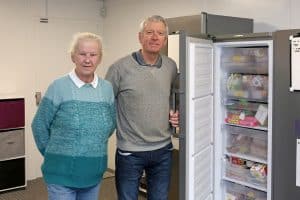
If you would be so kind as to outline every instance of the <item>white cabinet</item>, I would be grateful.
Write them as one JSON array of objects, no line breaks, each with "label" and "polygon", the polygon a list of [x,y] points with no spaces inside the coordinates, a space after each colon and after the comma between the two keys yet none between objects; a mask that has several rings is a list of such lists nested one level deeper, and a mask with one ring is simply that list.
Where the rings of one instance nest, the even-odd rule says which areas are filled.
[{"label": "white cabinet", "polygon": [[21,188],[26,186],[25,167],[25,142],[24,131],[25,119],[24,98],[2,98],[0,101],[0,191],[4,191],[14,189]]}]

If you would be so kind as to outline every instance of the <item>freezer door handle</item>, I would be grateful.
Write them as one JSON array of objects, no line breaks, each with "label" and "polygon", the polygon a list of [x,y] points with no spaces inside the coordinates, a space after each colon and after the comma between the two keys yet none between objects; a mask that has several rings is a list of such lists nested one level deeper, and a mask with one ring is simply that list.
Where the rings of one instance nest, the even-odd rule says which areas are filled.
[{"label": "freezer door handle", "polygon": [[[176,106],[177,100],[176,102],[177,98],[176,100],[177,95],[175,94],[177,94],[177,90],[175,89],[172,90],[171,99],[171,109],[175,112],[177,108],[177,104]],[[176,128],[171,125],[171,130],[172,134],[174,137],[178,137],[178,134],[176,132]]]}]

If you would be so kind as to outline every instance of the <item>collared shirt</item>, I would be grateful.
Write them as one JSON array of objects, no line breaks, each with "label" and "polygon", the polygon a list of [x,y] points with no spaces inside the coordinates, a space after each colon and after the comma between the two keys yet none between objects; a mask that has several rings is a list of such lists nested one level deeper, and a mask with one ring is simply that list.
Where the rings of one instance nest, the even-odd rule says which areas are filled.
[{"label": "collared shirt", "polygon": [[86,84],[88,84],[92,85],[93,88],[96,88],[98,84],[98,76],[97,76],[95,72],[94,74],[94,78],[92,82],[90,83],[86,83],[81,80],[77,75],[75,72],[75,69],[73,69],[69,74],[69,75],[71,79],[78,88],[80,88]]},{"label": "collared shirt", "polygon": [[155,64],[151,65],[152,64],[147,64],[144,59],[142,55],[140,49],[139,51],[133,52],[132,55],[133,57],[140,65],[145,66],[151,66],[151,67],[153,66],[159,68],[161,67],[162,63],[162,59],[160,55],[159,56]]}]

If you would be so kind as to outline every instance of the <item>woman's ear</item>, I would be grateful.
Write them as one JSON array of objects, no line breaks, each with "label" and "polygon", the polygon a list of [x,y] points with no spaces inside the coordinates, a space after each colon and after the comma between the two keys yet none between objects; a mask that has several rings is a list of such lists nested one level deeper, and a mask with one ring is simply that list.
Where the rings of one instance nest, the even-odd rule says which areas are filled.
[{"label": "woman's ear", "polygon": [[71,59],[73,63],[75,63],[75,59],[73,53],[71,55]]}]

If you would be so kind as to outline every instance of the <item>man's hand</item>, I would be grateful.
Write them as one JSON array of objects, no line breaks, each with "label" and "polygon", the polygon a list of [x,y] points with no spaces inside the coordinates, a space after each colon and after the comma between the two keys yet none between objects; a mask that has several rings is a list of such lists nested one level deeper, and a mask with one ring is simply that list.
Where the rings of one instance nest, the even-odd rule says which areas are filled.
[{"label": "man's hand", "polygon": [[170,110],[169,117],[169,121],[173,127],[178,127],[179,125],[179,113],[177,109],[175,113],[173,110]]}]

